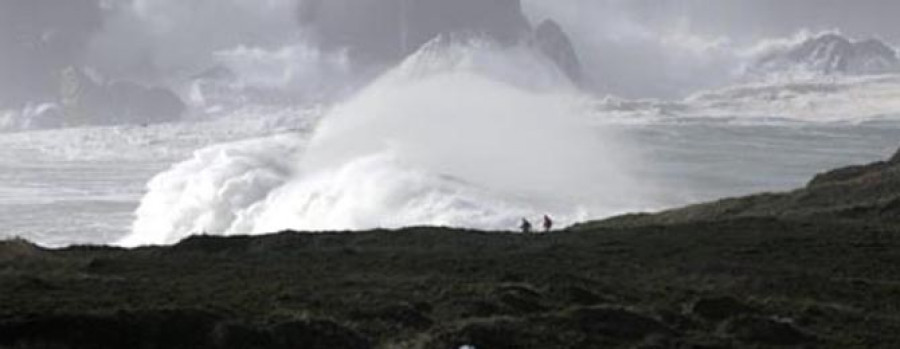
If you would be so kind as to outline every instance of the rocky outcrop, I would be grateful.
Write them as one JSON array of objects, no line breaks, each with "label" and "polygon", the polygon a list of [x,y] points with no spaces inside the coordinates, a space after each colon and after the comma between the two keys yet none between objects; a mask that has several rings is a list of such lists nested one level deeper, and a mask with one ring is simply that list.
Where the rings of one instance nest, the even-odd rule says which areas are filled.
[{"label": "rocky outcrop", "polygon": [[299,12],[300,23],[313,29],[321,45],[327,49],[348,49],[351,57],[359,61],[372,62],[389,62],[399,60],[415,51],[421,46],[437,36],[454,33],[469,33],[483,35],[504,43],[513,43],[530,30],[529,25],[522,13],[519,0],[457,0],[453,1],[435,0],[302,0]]},{"label": "rocky outcrop", "polygon": [[535,29],[534,36],[534,43],[541,52],[555,62],[558,67],[571,79],[576,82],[581,80],[582,74],[582,66],[572,43],[568,36],[556,22],[551,20],[545,20]]},{"label": "rocky outcrop", "polygon": [[566,74],[576,80],[580,74],[580,65],[575,50],[567,36],[554,21],[546,21],[535,29],[524,16],[519,0],[317,0],[302,0],[298,16],[301,25],[311,29],[320,46],[329,50],[346,49],[349,56],[355,62],[365,64],[391,64],[403,59],[425,44],[439,36],[472,35],[484,37],[504,45],[508,45],[532,41],[536,48],[554,61]]},{"label": "rocky outcrop", "polygon": [[837,74],[864,75],[892,73],[900,72],[900,59],[896,50],[880,40],[872,39],[856,41],[838,34],[826,33],[809,39],[795,46],[771,53],[759,59],[752,70],[758,72],[806,71],[828,75]]}]

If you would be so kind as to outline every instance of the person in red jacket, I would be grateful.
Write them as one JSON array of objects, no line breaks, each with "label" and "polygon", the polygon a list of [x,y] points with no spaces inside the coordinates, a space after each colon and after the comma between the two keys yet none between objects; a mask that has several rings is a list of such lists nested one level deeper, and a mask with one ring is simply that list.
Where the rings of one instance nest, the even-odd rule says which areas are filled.
[{"label": "person in red jacket", "polygon": [[551,218],[547,215],[544,215],[543,218],[543,227],[545,232],[549,232],[552,230],[553,222]]}]

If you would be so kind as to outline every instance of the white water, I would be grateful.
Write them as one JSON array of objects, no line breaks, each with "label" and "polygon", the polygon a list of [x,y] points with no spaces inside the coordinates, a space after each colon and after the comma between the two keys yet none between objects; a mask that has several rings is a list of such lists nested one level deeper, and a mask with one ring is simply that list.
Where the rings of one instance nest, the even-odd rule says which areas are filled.
[{"label": "white water", "polygon": [[512,230],[519,218],[551,213],[563,224],[629,211],[657,209],[725,196],[797,187],[815,173],[834,167],[882,159],[894,151],[900,138],[897,99],[900,83],[896,77],[851,78],[807,83],[758,83],[701,93],[677,102],[590,97],[575,90],[543,59],[522,48],[499,49],[477,43],[430,47],[345,100],[325,110],[251,104],[236,110],[209,110],[187,122],[140,127],[106,127],[0,134],[0,236],[20,235],[46,245],[116,242],[125,245],[172,243],[190,234],[260,234],[284,229],[337,230],[429,224]]}]

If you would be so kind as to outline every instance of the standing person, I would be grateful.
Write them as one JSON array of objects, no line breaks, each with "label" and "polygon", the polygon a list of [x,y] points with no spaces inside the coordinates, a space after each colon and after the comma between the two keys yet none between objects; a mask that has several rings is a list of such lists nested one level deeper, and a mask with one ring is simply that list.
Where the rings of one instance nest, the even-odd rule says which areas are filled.
[{"label": "standing person", "polygon": [[531,232],[532,226],[532,225],[526,218],[522,218],[522,221],[520,227],[523,233],[527,234]]},{"label": "standing person", "polygon": [[547,215],[544,215],[543,218],[543,227],[545,232],[549,232],[552,230],[553,222],[551,218]]}]

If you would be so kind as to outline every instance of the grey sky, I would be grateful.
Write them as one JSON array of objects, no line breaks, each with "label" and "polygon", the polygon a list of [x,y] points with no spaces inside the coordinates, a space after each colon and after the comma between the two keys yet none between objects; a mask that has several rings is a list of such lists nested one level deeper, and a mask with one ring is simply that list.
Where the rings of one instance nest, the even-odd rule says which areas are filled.
[{"label": "grey sky", "polygon": [[[522,0],[524,8],[533,19],[554,18],[572,37],[590,75],[609,90],[625,95],[671,96],[693,88],[712,85],[725,79],[735,65],[731,50],[767,38],[791,36],[801,30],[819,31],[837,29],[853,37],[879,37],[896,46],[900,43],[900,0]],[[241,45],[277,47],[301,36],[292,8],[298,0],[0,0],[0,79],[0,93],[8,99],[54,91],[54,72],[67,65],[84,62],[109,75],[140,77],[188,73],[204,68],[214,51],[233,48]]]}]

